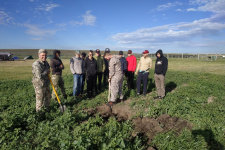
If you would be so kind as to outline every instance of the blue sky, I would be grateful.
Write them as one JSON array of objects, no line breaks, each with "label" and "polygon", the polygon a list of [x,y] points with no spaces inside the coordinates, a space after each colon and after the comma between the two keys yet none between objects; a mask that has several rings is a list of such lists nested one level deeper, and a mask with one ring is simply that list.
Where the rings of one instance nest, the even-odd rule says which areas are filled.
[{"label": "blue sky", "polygon": [[98,49],[103,50],[108,47],[112,50],[121,50],[126,51],[131,49],[135,52],[141,52],[147,49],[151,53],[155,53],[158,49],[162,49],[166,53],[225,53],[225,0],[0,0],[0,49],[36,49],[43,48],[50,49],[93,50]]}]

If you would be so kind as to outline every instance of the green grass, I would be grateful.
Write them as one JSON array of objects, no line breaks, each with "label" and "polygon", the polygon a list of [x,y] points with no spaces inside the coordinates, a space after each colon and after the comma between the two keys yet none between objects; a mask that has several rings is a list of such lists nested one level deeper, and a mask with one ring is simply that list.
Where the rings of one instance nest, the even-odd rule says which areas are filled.
[{"label": "green grass", "polygon": [[[94,108],[97,106],[105,104],[107,100],[107,89],[92,100],[84,99],[79,99],[75,100],[70,95],[67,100],[63,100],[59,92],[60,99],[62,99],[62,103],[67,105],[67,110],[63,115],[58,108],[58,104],[53,100],[51,104],[51,111],[44,114],[36,114],[35,109],[35,95],[31,80],[32,76],[31,69],[31,65],[36,60],[8,62],[0,62],[0,128],[1,132],[0,137],[0,149],[98,149],[146,149],[149,145],[161,149],[224,149],[225,145],[225,95],[224,60],[220,60],[215,62],[206,62],[187,59],[169,59],[169,69],[166,76],[166,86],[168,92],[165,99],[161,101],[156,101],[152,99],[156,94],[156,90],[154,85],[153,71],[150,71],[150,76],[153,80],[153,83],[148,85],[148,92],[152,92],[145,97],[140,96],[136,98],[135,91],[129,92],[129,89],[123,89],[128,99],[132,97],[131,108],[141,108],[137,116],[159,117],[162,114],[168,114],[174,117],[178,117],[186,120],[192,124],[192,131],[185,129],[179,135],[174,131],[159,134],[155,137],[150,145],[146,144],[147,140],[143,136],[132,137],[133,126],[130,121],[118,122],[113,118],[106,120],[99,116],[94,117],[87,114],[83,109]],[[64,59],[65,69],[63,73],[63,77],[65,81],[66,91],[68,94],[72,94],[73,79],[69,69],[69,59]],[[213,102],[208,103],[209,97]]]}]

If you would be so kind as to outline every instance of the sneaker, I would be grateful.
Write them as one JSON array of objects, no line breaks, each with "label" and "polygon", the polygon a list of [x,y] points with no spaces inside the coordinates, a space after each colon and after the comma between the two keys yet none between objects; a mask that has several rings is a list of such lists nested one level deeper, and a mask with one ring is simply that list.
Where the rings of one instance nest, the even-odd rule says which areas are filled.
[{"label": "sneaker", "polygon": [[158,97],[154,97],[154,99],[160,99],[162,97],[160,96],[156,96]]}]

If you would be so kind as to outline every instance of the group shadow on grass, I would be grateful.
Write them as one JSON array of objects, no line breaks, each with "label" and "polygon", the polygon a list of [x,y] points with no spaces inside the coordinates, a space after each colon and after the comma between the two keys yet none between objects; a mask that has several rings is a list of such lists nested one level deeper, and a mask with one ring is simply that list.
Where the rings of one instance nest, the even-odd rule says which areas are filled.
[{"label": "group shadow on grass", "polygon": [[203,130],[194,130],[193,129],[192,134],[197,141],[199,139],[196,139],[200,136],[204,137],[204,139],[207,144],[207,146],[208,150],[224,150],[225,147],[219,142],[215,140],[215,138],[214,134],[211,130],[207,129]]}]

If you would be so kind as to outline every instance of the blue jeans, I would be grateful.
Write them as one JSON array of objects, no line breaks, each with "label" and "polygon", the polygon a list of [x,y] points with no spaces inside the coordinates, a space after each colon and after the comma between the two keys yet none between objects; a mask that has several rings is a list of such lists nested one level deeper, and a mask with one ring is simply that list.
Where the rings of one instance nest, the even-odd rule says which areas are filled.
[{"label": "blue jeans", "polygon": [[74,80],[73,89],[73,96],[77,96],[80,95],[82,86],[82,81],[83,75],[81,74],[74,74],[73,76]]}]

